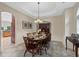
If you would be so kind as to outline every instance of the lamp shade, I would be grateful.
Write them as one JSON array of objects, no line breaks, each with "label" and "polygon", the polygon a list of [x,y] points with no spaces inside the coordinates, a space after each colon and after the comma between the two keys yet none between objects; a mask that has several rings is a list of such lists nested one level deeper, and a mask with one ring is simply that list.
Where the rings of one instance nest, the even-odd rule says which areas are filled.
[{"label": "lamp shade", "polygon": [[35,23],[42,23],[43,21],[39,19],[35,20]]}]

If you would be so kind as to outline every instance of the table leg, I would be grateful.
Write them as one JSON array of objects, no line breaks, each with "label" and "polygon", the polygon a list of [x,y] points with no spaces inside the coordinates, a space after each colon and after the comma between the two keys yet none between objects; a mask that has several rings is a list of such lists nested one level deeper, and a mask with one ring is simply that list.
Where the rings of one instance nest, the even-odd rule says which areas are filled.
[{"label": "table leg", "polygon": [[73,52],[74,50],[74,43],[73,45]]},{"label": "table leg", "polygon": [[79,47],[75,46],[75,56],[78,57],[78,48]]},{"label": "table leg", "polygon": [[65,43],[66,41],[66,51],[67,49],[67,36],[66,39]]}]

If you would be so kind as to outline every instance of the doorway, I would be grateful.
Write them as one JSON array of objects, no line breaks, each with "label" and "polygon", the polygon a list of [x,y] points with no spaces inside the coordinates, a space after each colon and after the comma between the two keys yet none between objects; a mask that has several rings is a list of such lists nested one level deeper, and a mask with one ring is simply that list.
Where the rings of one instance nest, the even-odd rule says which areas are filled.
[{"label": "doorway", "polygon": [[7,49],[11,47],[15,44],[15,19],[13,15],[11,13],[7,12],[1,12],[1,49],[3,50]]}]

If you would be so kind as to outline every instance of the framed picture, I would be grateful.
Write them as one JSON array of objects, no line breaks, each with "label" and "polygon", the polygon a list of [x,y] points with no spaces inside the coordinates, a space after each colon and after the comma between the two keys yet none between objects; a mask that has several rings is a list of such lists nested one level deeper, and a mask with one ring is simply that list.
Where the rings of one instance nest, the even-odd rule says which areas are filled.
[{"label": "framed picture", "polygon": [[22,22],[22,28],[25,29],[32,29],[32,23],[31,22],[23,21]]}]

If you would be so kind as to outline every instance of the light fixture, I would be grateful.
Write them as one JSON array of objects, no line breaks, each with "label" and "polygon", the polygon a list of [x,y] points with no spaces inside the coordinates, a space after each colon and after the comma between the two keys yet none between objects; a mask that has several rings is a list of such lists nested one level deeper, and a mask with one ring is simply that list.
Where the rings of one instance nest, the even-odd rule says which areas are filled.
[{"label": "light fixture", "polygon": [[35,19],[35,23],[42,23],[44,21],[40,20],[39,13],[39,6],[40,2],[38,2],[38,16],[36,20]]}]

